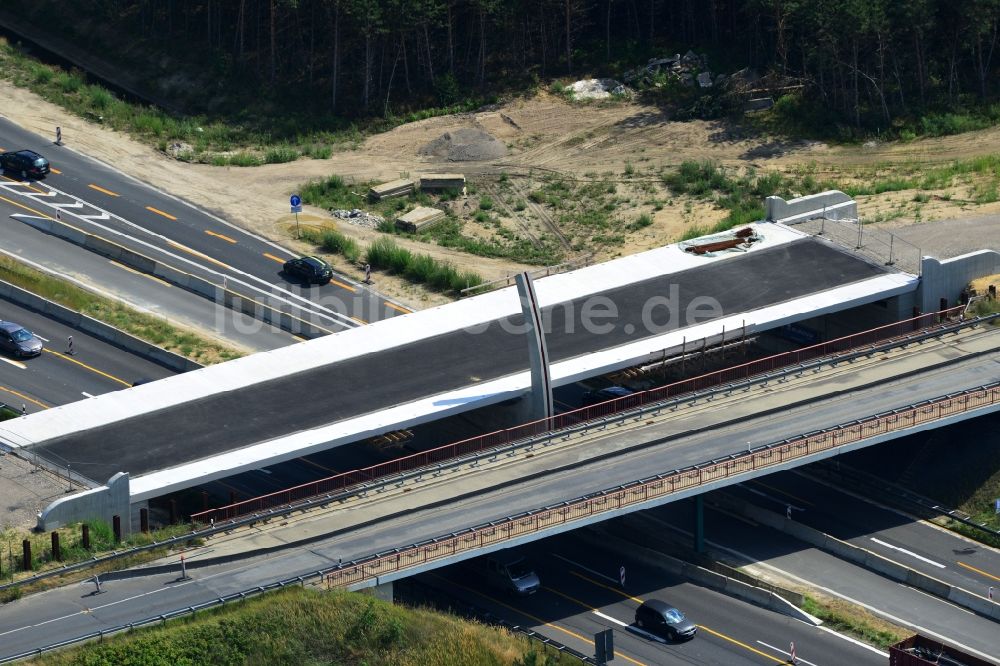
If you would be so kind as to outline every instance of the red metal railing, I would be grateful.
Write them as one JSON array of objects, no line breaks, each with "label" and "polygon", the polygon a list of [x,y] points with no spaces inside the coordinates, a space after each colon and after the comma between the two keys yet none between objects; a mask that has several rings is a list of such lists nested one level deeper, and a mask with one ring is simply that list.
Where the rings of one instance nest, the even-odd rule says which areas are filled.
[{"label": "red metal railing", "polygon": [[418,453],[343,473],[265,495],[193,514],[190,520],[204,523],[225,521],[324,495],[339,492],[360,484],[508,444],[587,421],[716,386],[744,380],[781,368],[887,341],[946,320],[961,313],[964,306],[920,316],[804,348],[774,355],[575,410],[544,419],[477,436]]},{"label": "red metal railing", "polygon": [[920,406],[832,429],[721,462],[684,470],[594,497],[569,503],[559,508],[543,510],[483,528],[472,529],[457,536],[403,549],[393,554],[346,566],[326,575],[327,587],[344,587],[463,552],[510,540],[520,536],[539,532],[577,520],[639,504],[668,495],[817,453],[826,450],[1000,402],[1000,385],[967,392],[961,396],[940,398]]}]

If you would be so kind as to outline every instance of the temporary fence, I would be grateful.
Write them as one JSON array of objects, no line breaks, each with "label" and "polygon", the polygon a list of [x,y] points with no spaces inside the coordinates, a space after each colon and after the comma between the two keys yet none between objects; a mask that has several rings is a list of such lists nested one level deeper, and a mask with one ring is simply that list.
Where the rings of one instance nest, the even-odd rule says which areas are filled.
[{"label": "temporary fence", "polygon": [[338,492],[386,477],[399,474],[496,448],[596,419],[710,388],[742,381],[780,369],[898,339],[905,339],[916,332],[937,326],[961,314],[963,307],[958,307],[927,314],[807,347],[766,357],[560,414],[555,416],[488,433],[363,468],[349,471],[253,498],[191,514],[192,522],[209,524],[267,511],[274,508]]},{"label": "temporary fence", "polygon": [[591,517],[634,507],[674,494],[867,439],[995,404],[1000,400],[1000,382],[952,395],[944,396],[912,406],[766,446],[750,452],[731,456],[726,459],[663,474],[547,508],[508,518],[452,535],[433,539],[363,561],[345,565],[328,573],[325,580],[328,587],[348,587],[431,562],[510,541],[523,536],[539,533]]}]

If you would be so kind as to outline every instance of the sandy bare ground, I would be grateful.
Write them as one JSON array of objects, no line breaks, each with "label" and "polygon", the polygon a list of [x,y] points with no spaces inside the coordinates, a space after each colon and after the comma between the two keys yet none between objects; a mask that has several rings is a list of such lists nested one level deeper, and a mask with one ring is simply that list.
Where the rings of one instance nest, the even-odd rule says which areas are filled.
[{"label": "sandy bare ground", "polygon": [[[494,110],[433,118],[409,124],[367,139],[359,149],[336,153],[329,160],[306,160],[254,168],[217,167],[179,162],[138,141],[72,115],[26,91],[0,81],[1,112],[11,120],[46,137],[60,124],[66,145],[111,164],[140,179],[215,212],[226,219],[298,251],[311,249],[290,239],[286,198],[306,181],[337,174],[354,181],[380,180],[435,171],[462,171],[473,178],[508,173],[515,179],[553,170],[567,176],[581,178],[620,173],[630,164],[642,175],[690,159],[710,159],[725,165],[794,171],[807,167],[819,177],[859,169],[880,169],[880,165],[933,164],[987,153],[1000,147],[1000,128],[956,136],[915,141],[908,143],[842,147],[815,142],[787,142],[748,137],[723,122],[672,122],[656,107],[633,103],[577,105],[540,92],[535,98],[516,100]],[[971,206],[960,196],[952,200],[937,199],[911,207],[912,191],[861,198],[862,215],[891,217],[895,225],[996,212],[1000,205]],[[599,255],[597,259],[639,251],[669,242],[693,224],[708,226],[722,215],[710,205],[689,203],[669,205],[653,214],[654,225],[628,236],[624,245]],[[450,163],[419,155],[418,149],[448,130],[479,127],[506,143],[511,154],[497,161]],[[476,257],[444,248],[403,239],[399,242],[455,263],[459,268],[477,271],[491,280],[526,268],[510,261]],[[379,276],[376,287],[418,309],[447,299],[387,276]],[[375,232],[340,223],[338,227],[363,242],[375,237]],[[310,209],[317,221],[331,219],[325,210]],[[360,269],[340,263],[338,268],[358,277]]]}]

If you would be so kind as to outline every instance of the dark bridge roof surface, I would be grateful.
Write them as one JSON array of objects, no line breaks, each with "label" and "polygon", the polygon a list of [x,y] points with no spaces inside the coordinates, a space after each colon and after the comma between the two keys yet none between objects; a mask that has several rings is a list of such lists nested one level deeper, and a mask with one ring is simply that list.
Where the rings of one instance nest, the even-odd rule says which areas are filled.
[{"label": "dark bridge roof surface", "polygon": [[[528,366],[528,347],[521,334],[508,332],[523,321],[518,314],[503,328],[497,319],[479,334],[461,330],[327,365],[47,441],[35,447],[37,453],[58,462],[69,461],[93,480],[102,482],[120,470],[135,476],[201,459],[281,436],[526,370]],[[883,274],[884,270],[811,237],[729,258],[601,293],[617,306],[618,317],[593,320],[612,327],[605,333],[589,331],[580,323],[585,298],[546,308],[545,315],[552,328],[546,342],[552,363],[613,347],[682,327],[679,321],[667,321],[665,306],[653,309],[654,331],[643,324],[643,308],[651,297],[675,295],[681,314],[697,296],[715,298],[724,315],[751,311]]]}]

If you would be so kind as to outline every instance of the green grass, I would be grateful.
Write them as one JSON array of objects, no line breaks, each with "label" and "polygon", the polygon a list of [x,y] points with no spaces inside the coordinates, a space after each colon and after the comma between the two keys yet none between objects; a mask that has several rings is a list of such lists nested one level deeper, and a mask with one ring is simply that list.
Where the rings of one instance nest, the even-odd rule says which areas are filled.
[{"label": "green grass", "polygon": [[0,257],[0,278],[40,296],[115,327],[157,346],[180,354],[203,364],[210,364],[240,357],[242,353],[190,331],[175,327],[167,321],[153,315],[136,311],[118,302],[92,293],[71,283],[23,265],[8,257]]},{"label": "green grass", "polygon": [[192,145],[192,149],[177,156],[180,160],[230,166],[257,166],[261,164],[289,162],[302,157],[327,159],[334,151],[357,146],[367,135],[387,131],[401,124],[432,117],[472,111],[496,99],[489,97],[469,97],[444,106],[419,109],[400,114],[391,112],[385,117],[363,119],[353,122],[280,99],[265,99],[259,95],[247,101],[236,91],[226,99],[230,106],[212,114],[173,114],[158,108],[126,101],[100,85],[87,83],[85,75],[77,70],[68,71],[37,61],[17,46],[0,39],[0,76],[79,116],[133,136],[161,150],[175,142]]},{"label": "green grass", "polygon": [[29,663],[43,663],[50,666],[172,666],[176,664],[342,664],[392,666],[455,666],[547,663],[556,666],[580,663],[566,655],[555,655],[544,661],[535,660],[529,640],[495,628],[425,609],[413,609],[384,602],[362,593],[322,592],[292,588],[164,623],[164,625],[131,632],[51,654]]},{"label": "green grass", "polygon": [[438,291],[448,291],[457,293],[466,288],[480,285],[485,281],[476,273],[456,269],[451,263],[439,261],[425,254],[415,253],[400,246],[390,238],[379,238],[370,244],[365,254],[365,259],[373,268],[400,275],[412,282],[426,285]]},{"label": "green grass", "polygon": [[885,649],[906,637],[886,626],[875,626],[882,623],[873,616],[869,617],[868,613],[851,608],[842,608],[836,604],[822,602],[806,595],[802,608],[806,612],[822,620],[827,628],[852,636],[866,643]]},{"label": "green grass", "polygon": [[314,243],[325,251],[330,253],[343,255],[350,263],[358,263],[362,254],[359,244],[353,239],[336,230],[323,230],[305,227],[301,229],[300,237]]},{"label": "green grass", "polygon": [[474,255],[492,258],[503,258],[534,265],[552,265],[561,262],[562,254],[559,248],[551,239],[543,238],[538,246],[530,239],[519,235],[492,219],[484,211],[480,210],[473,214],[473,219],[482,224],[493,224],[498,238],[486,239],[467,236],[462,233],[462,224],[459,220],[449,219],[435,225],[417,237],[422,241],[433,242],[444,247],[454,248]]}]

